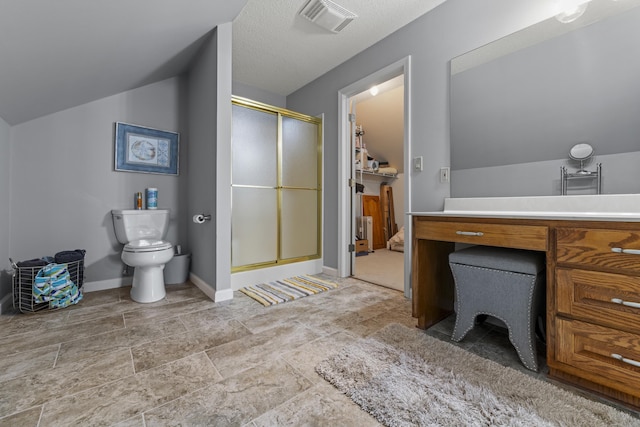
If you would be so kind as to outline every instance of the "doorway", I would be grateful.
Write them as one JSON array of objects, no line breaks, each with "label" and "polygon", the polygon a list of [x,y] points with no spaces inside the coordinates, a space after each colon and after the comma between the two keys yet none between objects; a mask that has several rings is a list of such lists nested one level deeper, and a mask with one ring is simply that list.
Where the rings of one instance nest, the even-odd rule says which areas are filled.
[{"label": "doorway", "polygon": [[354,117],[356,129],[352,139],[352,153],[355,163],[356,195],[351,201],[355,208],[355,224],[356,254],[351,274],[356,278],[396,290],[404,291],[404,102],[404,74],[376,85],[350,98],[352,123]]},{"label": "doorway", "polygon": [[[410,66],[411,56],[407,57],[384,68],[346,87],[339,91],[339,136],[340,140],[339,159],[339,182],[345,185],[340,185],[338,205],[339,210],[338,251],[338,276],[345,277],[352,275],[356,264],[356,252],[349,249],[355,249],[357,229],[356,220],[356,205],[351,203],[356,197],[356,173],[355,154],[352,149],[352,137],[355,133],[357,118],[351,124],[350,119],[352,100],[355,96],[369,90],[372,86],[379,85],[394,78],[399,78],[403,84],[403,129],[402,170],[407,172],[400,179],[402,183],[403,191],[402,203],[398,204],[401,209],[398,215],[404,225],[404,235],[411,236],[411,223],[407,219],[406,213],[411,211],[411,186],[409,170],[411,154],[410,143],[411,139],[410,130],[411,104],[410,93]],[[404,245],[403,270],[404,293],[406,297],[411,298],[411,244],[405,239]]]}]

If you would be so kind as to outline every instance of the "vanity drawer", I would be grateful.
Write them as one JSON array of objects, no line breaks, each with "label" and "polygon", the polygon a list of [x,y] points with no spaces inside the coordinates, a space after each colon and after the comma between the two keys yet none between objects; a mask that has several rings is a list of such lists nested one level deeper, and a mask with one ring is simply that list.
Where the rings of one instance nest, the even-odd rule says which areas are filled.
[{"label": "vanity drawer", "polygon": [[574,320],[567,320],[558,318],[555,323],[556,327],[556,338],[555,351],[557,361],[571,366],[580,370],[584,378],[596,383],[618,390],[636,397],[640,396],[640,335],[623,332],[614,329]]},{"label": "vanity drawer", "polygon": [[565,263],[595,267],[602,267],[634,273],[640,273],[640,231],[617,230],[574,228],[557,228],[556,235],[557,253],[556,258],[558,263]]},{"label": "vanity drawer", "polygon": [[532,226],[499,224],[456,222],[422,221],[416,221],[414,228],[415,237],[419,239],[465,243],[544,251],[547,250],[548,227],[544,226]]},{"label": "vanity drawer", "polygon": [[556,268],[557,311],[562,314],[624,330],[631,332],[640,333],[640,277],[565,268]]}]

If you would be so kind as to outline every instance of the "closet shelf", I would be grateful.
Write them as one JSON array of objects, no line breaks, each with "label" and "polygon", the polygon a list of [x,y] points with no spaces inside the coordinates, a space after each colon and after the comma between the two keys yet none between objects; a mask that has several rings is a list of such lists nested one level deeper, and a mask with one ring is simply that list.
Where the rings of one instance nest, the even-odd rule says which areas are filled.
[{"label": "closet shelf", "polygon": [[382,177],[397,178],[397,174],[393,173],[381,173],[372,171],[364,170],[356,170],[356,174],[358,174],[361,172],[365,175],[377,176]]}]

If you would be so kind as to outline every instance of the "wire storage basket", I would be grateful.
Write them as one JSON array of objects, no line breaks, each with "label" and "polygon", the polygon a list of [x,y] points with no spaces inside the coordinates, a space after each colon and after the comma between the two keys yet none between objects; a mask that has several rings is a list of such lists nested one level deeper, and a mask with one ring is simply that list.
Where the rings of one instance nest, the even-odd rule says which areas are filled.
[{"label": "wire storage basket", "polygon": [[58,264],[49,264],[45,266],[21,266],[11,261],[13,269],[13,307],[23,313],[33,313],[43,310],[56,310],[78,302],[82,297],[82,288],[84,280],[84,258],[79,260]]}]

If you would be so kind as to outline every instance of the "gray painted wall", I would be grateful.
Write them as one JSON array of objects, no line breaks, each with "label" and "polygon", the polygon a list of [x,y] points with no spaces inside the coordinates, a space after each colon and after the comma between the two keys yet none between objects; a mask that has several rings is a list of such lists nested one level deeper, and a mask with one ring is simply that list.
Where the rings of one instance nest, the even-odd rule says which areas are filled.
[{"label": "gray painted wall", "polygon": [[10,244],[10,228],[11,184],[10,174],[11,170],[10,129],[9,125],[0,117],[0,202],[0,233],[0,301],[12,292],[11,287],[11,270],[8,257],[12,256]]},{"label": "gray painted wall", "polygon": [[233,82],[232,89],[233,95],[246,98],[273,106],[284,108],[286,108],[286,97],[279,95],[251,86],[237,82]]},{"label": "gray painted wall", "polygon": [[[216,200],[216,167],[217,66],[217,44],[216,29],[204,43],[189,71],[188,78],[188,124],[189,142],[187,179],[189,183],[188,192],[188,210],[190,217],[198,213],[211,214],[215,216]],[[198,225],[188,220],[188,229],[189,243],[192,253],[191,272],[210,285],[215,285],[216,265],[216,232],[214,219]]]},{"label": "gray painted wall", "polygon": [[[11,171],[11,255],[16,261],[53,254],[58,251],[79,248],[87,249],[85,262],[87,282],[116,279],[122,277],[121,247],[114,235],[110,210],[117,208],[132,209],[134,193],[151,186],[159,188],[159,207],[171,209],[171,223],[167,238],[174,243],[186,243],[186,224],[177,220],[185,217],[186,193],[182,190],[186,182],[185,139],[181,140],[180,177],[172,176],[114,171],[114,123],[118,121],[181,133],[180,113],[184,95],[181,78],[173,78],[112,96],[11,127],[11,150],[13,167]],[[0,191],[6,191],[3,183]]]},{"label": "gray painted wall", "polygon": [[324,153],[325,157],[324,216],[324,258],[326,266],[337,268],[338,226],[338,191],[337,173],[338,157],[338,91],[343,88],[407,56],[412,56],[411,92],[412,156],[424,156],[424,168],[422,172],[411,171],[412,193],[408,195],[415,211],[442,210],[445,197],[449,196],[449,185],[439,183],[439,167],[449,166],[449,62],[452,58],[546,18],[550,15],[548,4],[534,0],[514,2],[510,0],[485,0],[481,1],[449,0],[436,8],[287,97],[287,107],[310,115],[325,113]]}]

